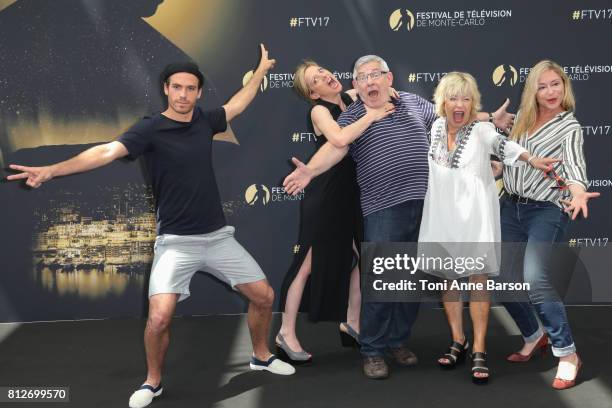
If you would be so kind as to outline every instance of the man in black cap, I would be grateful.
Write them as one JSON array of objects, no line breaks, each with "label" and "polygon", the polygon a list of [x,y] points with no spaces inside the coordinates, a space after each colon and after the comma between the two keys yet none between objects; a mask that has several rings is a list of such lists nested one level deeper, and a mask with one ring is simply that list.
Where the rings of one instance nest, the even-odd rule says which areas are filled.
[{"label": "man in black cap", "polygon": [[261,45],[261,60],[250,81],[222,107],[205,111],[195,105],[202,92],[203,76],[194,63],[180,63],[168,65],[162,74],[164,91],[168,99],[168,107],[165,111],[142,119],[115,141],[93,147],[66,161],[43,167],[9,166],[21,173],[6,177],[10,180],[26,179],[27,186],[35,188],[52,178],[86,171],[105,165],[118,158],[143,156],[155,197],[158,229],[149,286],[149,313],[144,337],[148,372],[145,382],[130,398],[129,405],[133,408],[145,407],[162,392],[161,372],[169,341],[169,325],[177,303],[189,296],[189,283],[196,271],[203,270],[222,280],[249,299],[248,323],[254,350],[250,365],[252,370],[264,370],[283,375],[294,374],[295,368],[271,355],[267,343],[274,293],[257,263],[233,237],[234,228],[226,225],[211,160],[212,140],[214,134],[225,131],[229,121],[241,113],[253,100],[265,75],[275,64],[275,59],[269,59],[267,50]]}]

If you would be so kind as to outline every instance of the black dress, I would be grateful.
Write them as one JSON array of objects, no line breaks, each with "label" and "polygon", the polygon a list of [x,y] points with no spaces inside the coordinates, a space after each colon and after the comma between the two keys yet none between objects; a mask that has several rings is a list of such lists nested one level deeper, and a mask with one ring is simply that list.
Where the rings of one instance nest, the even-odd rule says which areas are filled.
[{"label": "black dress", "polygon": [[[299,239],[300,250],[296,255],[293,263],[283,282],[281,297],[281,308],[285,307],[287,292],[298,272],[311,246],[312,254],[311,274],[304,290],[299,311],[307,312],[310,321],[345,321],[348,302],[350,275],[357,261],[357,255],[353,250],[353,240],[358,248],[362,239],[362,218],[354,160],[348,155],[326,172],[313,179],[306,189],[304,198],[301,202],[301,215]],[[319,100],[316,105],[326,106],[335,121],[343,113],[339,105]],[[347,107],[352,103],[351,97],[344,93],[340,96]],[[328,140],[322,135],[317,138],[317,148],[321,147]],[[310,112],[308,118],[310,130],[314,132]]]}]

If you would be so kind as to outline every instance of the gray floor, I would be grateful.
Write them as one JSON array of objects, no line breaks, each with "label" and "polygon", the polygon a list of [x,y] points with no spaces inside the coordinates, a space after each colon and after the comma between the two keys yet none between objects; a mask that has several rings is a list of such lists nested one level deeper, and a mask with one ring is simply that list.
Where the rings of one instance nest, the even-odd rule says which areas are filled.
[{"label": "gray floor", "polygon": [[[612,372],[609,345],[612,339],[611,306],[568,307],[576,342],[585,364],[577,387],[562,392],[554,391],[549,385],[555,373],[556,361],[550,356],[523,364],[507,364],[502,357],[519,346],[521,341],[503,309],[494,309],[487,342],[493,379],[488,386],[476,386],[470,382],[468,364],[451,371],[441,371],[434,361],[447,345],[448,335],[442,311],[423,306],[410,344],[420,359],[420,365],[410,369],[392,366],[392,377],[385,381],[374,381],[363,378],[358,351],[340,348],[336,325],[329,323],[311,324],[300,320],[299,329],[302,342],[314,356],[313,365],[299,368],[294,376],[284,377],[248,370],[250,347],[244,316],[178,317],[173,323],[171,344],[166,364],[163,396],[155,400],[151,407],[227,407],[235,408],[258,407],[477,407],[491,405],[495,407],[567,407],[596,408],[612,406]],[[0,386],[69,386],[71,403],[58,404],[0,403],[0,407],[126,407],[129,395],[144,378],[144,355],[142,341],[143,320],[105,320],[99,321],[36,323],[17,325],[0,325]]]}]

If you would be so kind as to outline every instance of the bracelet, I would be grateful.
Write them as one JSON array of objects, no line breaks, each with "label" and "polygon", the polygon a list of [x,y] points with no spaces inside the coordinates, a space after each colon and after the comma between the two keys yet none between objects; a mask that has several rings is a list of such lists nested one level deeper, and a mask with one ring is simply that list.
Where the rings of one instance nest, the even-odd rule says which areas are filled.
[{"label": "bracelet", "polygon": [[491,123],[493,123],[494,117],[493,118],[493,113],[489,113],[489,116],[488,121]]},{"label": "bracelet", "polygon": [[538,157],[534,156],[531,156],[527,161],[528,164],[532,166],[533,166],[532,164],[532,160],[536,159]]}]

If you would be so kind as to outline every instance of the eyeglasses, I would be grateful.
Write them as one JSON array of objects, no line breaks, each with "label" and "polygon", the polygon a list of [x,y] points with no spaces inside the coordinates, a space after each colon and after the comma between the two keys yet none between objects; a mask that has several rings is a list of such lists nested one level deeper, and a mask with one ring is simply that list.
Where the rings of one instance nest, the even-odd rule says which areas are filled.
[{"label": "eyeglasses", "polygon": [[569,188],[569,187],[564,179],[559,176],[552,167],[548,171],[544,170],[545,177],[548,178],[555,180],[557,184],[556,186],[551,187],[551,189],[565,190]]},{"label": "eyeglasses", "polygon": [[360,83],[362,83],[367,82],[368,78],[371,78],[372,80],[376,80],[380,78],[383,74],[387,74],[389,72],[387,71],[374,71],[368,74],[360,74],[355,77],[356,81]]}]

